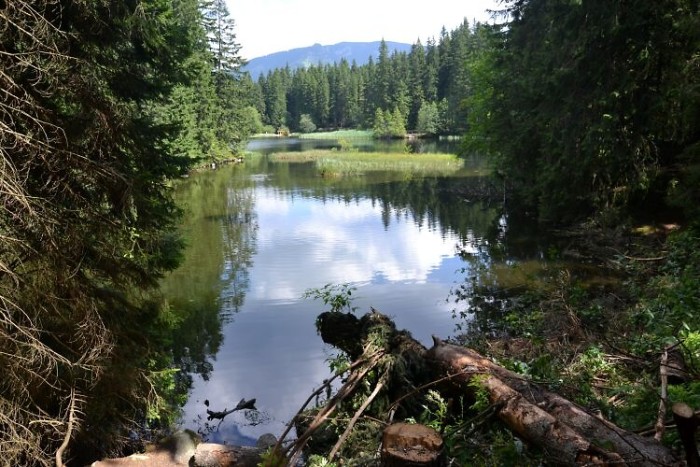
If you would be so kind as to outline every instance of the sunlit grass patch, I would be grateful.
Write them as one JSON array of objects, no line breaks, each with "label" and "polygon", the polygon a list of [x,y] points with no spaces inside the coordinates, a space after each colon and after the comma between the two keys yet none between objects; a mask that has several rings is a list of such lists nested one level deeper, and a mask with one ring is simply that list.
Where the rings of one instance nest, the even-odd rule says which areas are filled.
[{"label": "sunlit grass patch", "polygon": [[297,135],[301,139],[338,139],[342,138],[361,139],[369,139],[373,138],[373,132],[368,130],[339,130],[335,131],[325,132],[307,133]]},{"label": "sunlit grass patch", "polygon": [[434,174],[436,175],[453,173],[463,167],[463,162],[456,155],[437,153],[406,154],[402,153],[358,152],[346,152],[331,150],[309,150],[311,151],[277,153],[270,156],[272,161],[297,163],[315,161],[319,173],[325,177],[338,176],[359,175],[370,172],[388,171],[396,171],[408,173]]},{"label": "sunlit grass patch", "polygon": [[281,152],[273,153],[268,156],[270,161],[275,162],[303,163],[305,162],[316,161],[329,151],[325,150],[313,149],[315,150],[287,152]]}]

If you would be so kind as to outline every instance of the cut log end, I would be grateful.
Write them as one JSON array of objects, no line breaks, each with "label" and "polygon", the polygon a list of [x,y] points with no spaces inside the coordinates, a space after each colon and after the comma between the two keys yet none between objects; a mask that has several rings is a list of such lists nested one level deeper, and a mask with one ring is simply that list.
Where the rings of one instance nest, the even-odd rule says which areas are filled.
[{"label": "cut log end", "polygon": [[694,418],[695,414],[694,410],[688,405],[684,403],[674,403],[672,407],[672,412],[676,418],[686,419],[690,419]]},{"label": "cut log end", "polygon": [[386,428],[383,433],[381,457],[383,466],[387,467],[406,466],[415,466],[438,467],[444,465],[443,446],[443,440],[439,433],[429,427],[422,425],[402,423],[396,423]]}]

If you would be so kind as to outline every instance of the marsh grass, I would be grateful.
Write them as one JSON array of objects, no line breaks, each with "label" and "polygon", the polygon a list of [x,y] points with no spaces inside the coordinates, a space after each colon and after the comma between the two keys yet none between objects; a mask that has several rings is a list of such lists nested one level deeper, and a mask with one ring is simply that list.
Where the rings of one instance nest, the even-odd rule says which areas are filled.
[{"label": "marsh grass", "polygon": [[336,131],[325,132],[307,133],[297,135],[301,139],[338,139],[342,138],[351,139],[373,139],[373,132],[368,130],[338,130]]},{"label": "marsh grass", "polygon": [[314,162],[320,174],[325,177],[333,177],[359,175],[371,172],[390,172],[394,171],[437,175],[453,173],[463,167],[463,162],[456,155],[436,153],[408,154],[398,153],[362,152],[349,152],[330,150],[309,150],[311,151],[277,153],[271,156],[272,162],[286,162],[293,163]]}]

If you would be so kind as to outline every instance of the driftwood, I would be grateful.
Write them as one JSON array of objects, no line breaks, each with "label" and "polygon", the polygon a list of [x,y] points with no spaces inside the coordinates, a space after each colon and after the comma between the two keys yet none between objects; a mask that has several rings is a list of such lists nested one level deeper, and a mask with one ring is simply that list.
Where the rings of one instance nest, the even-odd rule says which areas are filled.
[{"label": "driftwood", "polygon": [[214,411],[207,409],[206,412],[208,415],[208,420],[217,419],[222,420],[228,415],[236,411],[241,410],[248,409],[253,410],[257,410],[255,406],[256,399],[254,398],[246,401],[243,397],[239,402],[235,408],[229,410],[225,409],[222,411]]},{"label": "driftwood", "polygon": [[528,381],[519,375],[497,365],[470,349],[447,344],[434,337],[434,345],[427,353],[426,357],[454,376],[453,381],[460,383],[465,391],[472,391],[468,384],[475,377],[479,378],[478,382],[487,391],[491,403],[497,407],[497,415],[512,431],[525,440],[540,446],[547,451],[552,462],[568,465],[604,465],[608,464],[627,465],[680,465],[669,449],[652,439],[648,439],[622,429],[603,419],[589,413],[579,406]]}]

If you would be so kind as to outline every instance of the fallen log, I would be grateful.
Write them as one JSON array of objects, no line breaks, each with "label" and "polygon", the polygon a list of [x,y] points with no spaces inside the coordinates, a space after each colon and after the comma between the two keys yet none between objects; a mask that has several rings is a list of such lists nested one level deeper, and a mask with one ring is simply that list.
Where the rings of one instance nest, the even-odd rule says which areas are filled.
[{"label": "fallen log", "polygon": [[611,464],[634,465],[679,465],[678,461],[670,450],[654,440],[645,438],[620,428],[610,422],[589,413],[579,406],[525,379],[521,376],[497,365],[474,351],[466,348],[443,343],[440,339],[434,338],[434,346],[426,353],[425,357],[455,377],[451,379],[458,383],[466,391],[472,391],[468,384],[475,377],[479,377],[479,383],[488,393],[490,402],[497,406],[497,415],[511,430],[524,439],[540,446],[547,451],[553,462],[569,465],[594,464],[601,465]]},{"label": "fallen log", "polygon": [[208,443],[203,443],[198,445],[190,464],[199,467],[227,467],[231,466],[242,467],[256,467],[262,460],[261,456],[265,450],[259,447],[237,446],[233,446]]},{"label": "fallen log", "polygon": [[238,446],[209,443],[201,443],[197,434],[187,430],[177,432],[154,445],[149,445],[145,453],[134,454],[127,457],[106,459],[92,463],[90,467],[175,467],[180,466],[203,467],[255,467],[262,462],[262,455],[277,442],[272,434],[262,435],[255,446]]},{"label": "fallen log", "polygon": [[[391,422],[395,413],[413,417],[412,401],[426,388],[435,388],[442,391],[445,384],[473,397],[474,386],[470,382],[476,381],[487,393],[494,413],[516,436],[545,451],[547,464],[576,465],[598,465],[675,466],[684,464],[670,450],[657,441],[625,430],[602,418],[592,414],[576,404],[496,364],[473,350],[444,343],[435,337],[432,349],[427,350],[405,331],[398,331],[390,319],[375,310],[360,318],[340,313],[325,313],[319,316],[318,325],[323,339],[354,357],[367,342],[384,342],[384,352],[398,357],[403,364],[388,373],[387,390],[384,396],[393,401],[388,412],[366,414],[375,419]],[[351,420],[356,420],[370,403],[364,403]]]}]

